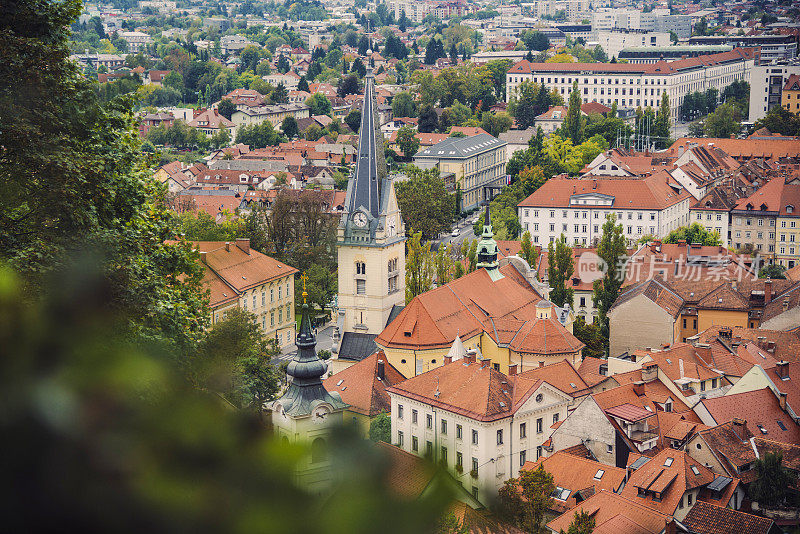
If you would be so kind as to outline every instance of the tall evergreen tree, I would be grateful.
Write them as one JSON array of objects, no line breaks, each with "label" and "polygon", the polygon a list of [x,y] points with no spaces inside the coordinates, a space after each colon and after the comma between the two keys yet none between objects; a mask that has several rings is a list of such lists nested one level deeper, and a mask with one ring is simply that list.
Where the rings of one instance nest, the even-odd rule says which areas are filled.
[{"label": "tall evergreen tree", "polygon": [[605,351],[608,353],[609,326],[607,312],[614,303],[619,295],[621,286],[624,281],[625,273],[626,244],[622,225],[617,223],[617,217],[613,213],[608,215],[603,227],[602,236],[597,248],[597,254],[604,263],[605,270],[602,279],[593,281],[593,301],[598,310],[598,317],[601,334],[606,343]]},{"label": "tall evergreen tree", "polygon": [[665,91],[662,95],[659,109],[654,122],[655,147],[661,149],[666,148],[670,143],[670,133],[671,128],[669,99],[668,95]]},{"label": "tall evergreen tree", "polygon": [[566,304],[572,306],[574,298],[574,290],[571,286],[571,279],[574,272],[574,261],[571,247],[567,244],[565,235],[561,234],[560,238],[554,242],[550,242],[548,246],[548,281],[552,290],[549,297],[550,301],[561,308]]},{"label": "tall evergreen tree", "polygon": [[406,258],[406,305],[416,296],[432,289],[435,275],[434,259],[430,242],[423,244],[421,240],[422,238],[422,232],[416,232],[408,242],[408,250]]},{"label": "tall evergreen tree", "polygon": [[581,105],[582,101],[576,81],[575,80],[569,99],[569,105],[567,113],[562,125],[562,130],[565,136],[570,138],[575,146],[581,144],[583,140],[583,135],[584,121],[581,112]]}]

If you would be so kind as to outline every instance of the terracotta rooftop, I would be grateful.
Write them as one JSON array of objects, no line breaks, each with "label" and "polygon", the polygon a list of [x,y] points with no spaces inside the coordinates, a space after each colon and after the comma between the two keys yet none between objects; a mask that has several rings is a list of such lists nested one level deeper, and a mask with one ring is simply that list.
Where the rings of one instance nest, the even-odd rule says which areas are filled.
[{"label": "terracotta rooftop", "polygon": [[781,138],[745,139],[713,138],[682,138],[675,141],[669,149],[675,149],[682,146],[686,147],[692,144],[697,145],[711,145],[719,147],[726,153],[739,161],[754,159],[778,160],[786,158],[796,158],[800,151],[800,138],[782,137]]},{"label": "terracotta rooftop", "polygon": [[704,399],[700,403],[708,412],[716,423],[720,424],[738,418],[746,420],[748,429],[753,435],[787,443],[800,443],[800,428],[787,413],[781,410],[777,396],[768,388],[748,392],[731,394],[711,399]]},{"label": "terracotta rooftop", "polygon": [[[633,501],[638,502],[666,514],[673,515],[685,492],[708,484],[715,480],[715,475],[711,470],[692,458],[685,452],[667,448],[657,454],[632,473],[621,495]],[[654,499],[654,494],[660,496],[659,500]],[[640,496],[641,491],[646,491],[644,495]]]},{"label": "terracotta rooftop", "polygon": [[606,414],[607,414],[631,423],[637,422],[650,417],[654,415],[653,412],[638,406],[629,403],[625,403],[620,405],[609,408],[605,410]]},{"label": "terracotta rooftop", "polygon": [[540,465],[553,476],[555,485],[570,492],[566,499],[554,498],[551,503],[550,508],[562,513],[575,507],[579,496],[583,500],[603,490],[618,492],[625,479],[626,473],[624,469],[610,466],[590,459],[582,458],[560,451],[552,455],[534,462],[527,461],[520,471],[536,470]]},{"label": "terracotta rooftop", "polygon": [[677,343],[666,349],[660,350],[640,350],[633,353],[638,361],[642,358],[651,358],[662,372],[672,381],[677,381],[685,377],[703,381],[716,378],[722,379],[723,375],[710,367],[702,357],[703,353],[710,355],[710,349],[699,348],[685,343]]},{"label": "terracotta rooftop", "polygon": [[662,513],[637,501],[612,492],[603,490],[597,493],[562,515],[548,523],[547,527],[554,532],[567,531],[573,519],[576,512],[586,512],[595,519],[595,525],[594,534],[661,534],[667,524],[672,519],[670,515]]},{"label": "terracotta rooftop", "polygon": [[699,500],[692,508],[682,522],[687,527],[693,532],[700,532],[704,534],[741,534],[745,532],[749,534],[769,534],[773,528],[774,522],[770,519],[761,517],[724,507],[704,502]]},{"label": "terracotta rooftop", "polygon": [[606,178],[602,177],[588,178],[570,178],[554,177],[548,180],[538,189],[528,197],[520,202],[517,206],[524,207],[555,208],[572,208],[571,200],[574,195],[589,195],[598,194],[613,197],[612,209],[638,209],[663,210],[692,196],[684,187],[674,188],[664,176],[654,175],[648,177],[622,178]]},{"label": "terracotta rooftop", "polygon": [[529,379],[521,375],[507,376],[493,369],[489,361],[472,362],[467,359],[461,359],[434,369],[388,388],[388,392],[419,401],[481,421],[492,421],[507,417],[516,412],[532,394],[544,384],[542,380]]},{"label": "terracotta rooftop", "polygon": [[703,440],[725,469],[727,474],[734,476],[738,474],[744,483],[750,483],[755,477],[755,471],[741,468],[752,463],[756,458],[753,448],[749,440],[753,436],[741,419],[737,421],[729,421],[716,426],[702,430],[698,434]]},{"label": "terracotta rooftop", "polygon": [[[325,379],[323,384],[328,392],[335,391],[339,393],[343,401],[350,405],[348,410],[368,416],[373,417],[381,413],[391,413],[391,402],[389,396],[386,392],[386,387],[402,382],[406,378],[389,363],[383,352],[376,352],[370,356]],[[383,375],[381,378],[381,364]]]},{"label": "terracotta rooftop", "polygon": [[583,379],[579,373],[567,359],[554,363],[522,372],[520,376],[531,379],[544,381],[557,388],[573,398],[587,395],[591,393],[590,387]]}]

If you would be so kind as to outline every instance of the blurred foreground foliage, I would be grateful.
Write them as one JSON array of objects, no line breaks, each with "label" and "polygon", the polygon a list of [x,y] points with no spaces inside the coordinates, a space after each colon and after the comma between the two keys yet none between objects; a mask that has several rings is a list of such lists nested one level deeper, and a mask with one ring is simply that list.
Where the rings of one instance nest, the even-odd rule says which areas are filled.
[{"label": "blurred foreground foliage", "polygon": [[5,442],[3,465],[7,487],[12,488],[2,505],[8,531],[73,530],[115,532],[228,532],[357,533],[361,532],[410,533],[433,531],[449,496],[435,493],[415,501],[398,500],[390,485],[389,468],[379,450],[346,428],[337,429],[331,439],[335,481],[330,493],[322,496],[309,493],[294,484],[293,468],[307,452],[303,446],[277,442],[253,411],[236,409],[216,395],[196,388],[184,376],[173,345],[119,334],[127,320],[108,306],[109,286],[88,262],[61,273],[47,284],[47,297],[34,302],[23,298],[19,277],[7,266],[0,266],[0,344],[7,350],[0,374],[5,402],[0,428]]}]

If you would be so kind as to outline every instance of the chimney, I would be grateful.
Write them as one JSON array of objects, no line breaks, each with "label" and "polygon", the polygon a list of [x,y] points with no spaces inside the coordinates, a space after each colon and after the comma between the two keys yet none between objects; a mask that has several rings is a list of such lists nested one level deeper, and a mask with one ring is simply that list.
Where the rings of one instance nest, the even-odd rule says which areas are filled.
[{"label": "chimney", "polygon": [[788,362],[783,360],[776,363],[776,372],[781,379],[785,379],[788,378]]},{"label": "chimney", "polygon": [[383,381],[385,378],[385,367],[384,360],[380,359],[378,359],[377,364],[377,375],[378,379]]},{"label": "chimney", "polygon": [[743,441],[747,439],[746,424],[746,420],[739,418],[732,418],[732,429],[739,439]]},{"label": "chimney", "polygon": [[201,261],[203,264],[207,264],[207,252],[205,251],[201,251],[200,253],[200,257]]},{"label": "chimney", "polygon": [[248,238],[236,238],[236,243],[237,247],[241,249],[244,252],[249,255],[250,253],[250,239]]},{"label": "chimney", "polygon": [[783,311],[787,311],[789,307],[789,302],[788,298],[784,298],[783,303]]},{"label": "chimney", "polygon": [[484,368],[490,368],[491,366],[491,359],[486,359],[486,358],[482,360],[481,367]]},{"label": "chimney", "polygon": [[465,358],[468,362],[473,363],[475,363],[476,359],[476,353],[475,349],[468,349]]},{"label": "chimney", "polygon": [[657,378],[657,373],[658,367],[654,362],[650,362],[643,367],[641,371],[641,376],[642,382],[651,382]]},{"label": "chimney", "polygon": [[664,534],[676,534],[677,532],[676,521],[673,516],[672,518],[667,519],[664,531]]},{"label": "chimney", "polygon": [[764,305],[768,304],[771,300],[772,296],[772,280],[770,279],[766,279],[764,285]]},{"label": "chimney", "polygon": [[446,365],[452,363],[452,357],[450,356],[445,356],[444,359],[444,364]]},{"label": "chimney", "polygon": [[544,363],[545,362],[541,361],[539,363],[539,368],[540,368],[544,367]]},{"label": "chimney", "polygon": [[785,392],[779,392],[779,401],[780,407],[782,411],[787,412],[787,393]]},{"label": "chimney", "polygon": [[509,367],[508,376],[513,376],[517,374],[517,364],[510,364]]},{"label": "chimney", "polygon": [[687,242],[686,241],[685,239],[679,239],[677,244],[680,246],[685,246]]},{"label": "chimney", "polygon": [[230,249],[230,242],[226,242],[225,244],[225,248],[229,253]]},{"label": "chimney", "polygon": [[640,381],[638,381],[633,383],[633,390],[636,395],[640,397],[644,395],[644,382]]}]

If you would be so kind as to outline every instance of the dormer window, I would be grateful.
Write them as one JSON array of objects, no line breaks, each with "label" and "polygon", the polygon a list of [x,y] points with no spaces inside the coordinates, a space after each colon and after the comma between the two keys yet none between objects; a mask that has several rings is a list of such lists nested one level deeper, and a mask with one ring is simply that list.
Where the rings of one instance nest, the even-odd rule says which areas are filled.
[{"label": "dormer window", "polygon": [[793,209],[794,209],[792,205],[787,205],[786,208],[786,212],[789,213],[793,213]]}]

